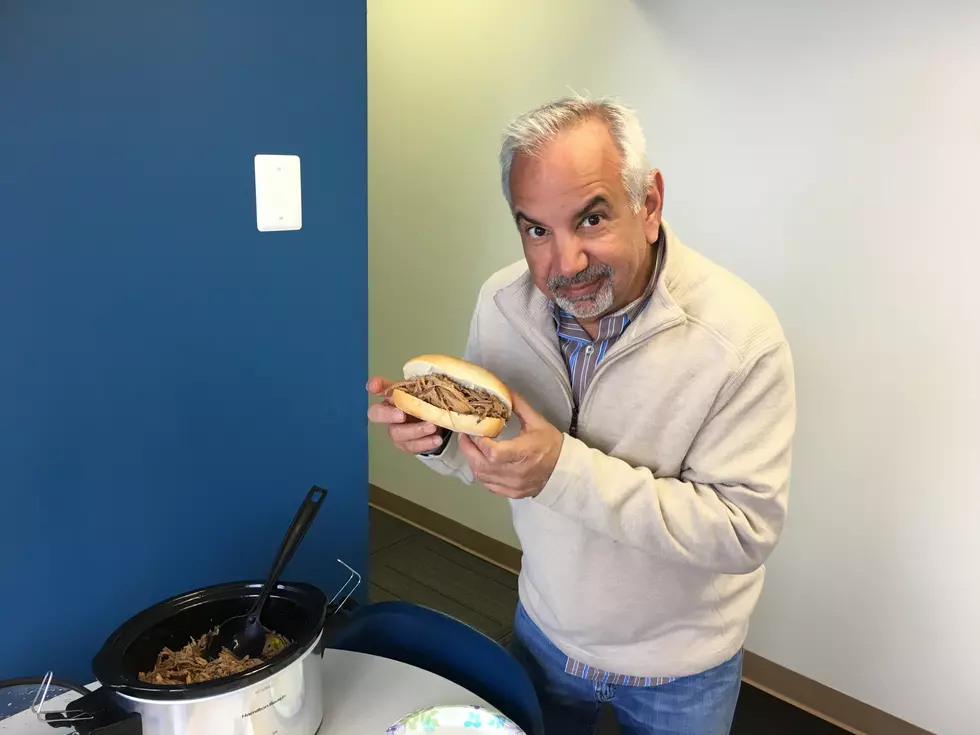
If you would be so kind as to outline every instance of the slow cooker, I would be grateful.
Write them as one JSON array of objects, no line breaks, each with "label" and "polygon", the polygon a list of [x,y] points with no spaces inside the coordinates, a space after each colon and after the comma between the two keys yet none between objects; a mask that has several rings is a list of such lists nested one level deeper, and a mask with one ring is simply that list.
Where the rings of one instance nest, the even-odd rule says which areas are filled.
[{"label": "slow cooker", "polygon": [[287,648],[266,662],[239,674],[208,682],[183,685],[159,685],[142,682],[138,673],[152,670],[158,653],[166,646],[175,651],[233,616],[246,613],[261,591],[261,583],[241,582],[212,586],[176,596],[142,611],[121,625],[107,640],[91,664],[100,688],[70,703],[64,713],[48,714],[45,721],[56,727],[72,727],[82,735],[316,735],[323,719],[322,688],[322,662],[324,627],[330,605],[320,589],[308,584],[279,583],[263,610],[262,624],[293,641]]}]

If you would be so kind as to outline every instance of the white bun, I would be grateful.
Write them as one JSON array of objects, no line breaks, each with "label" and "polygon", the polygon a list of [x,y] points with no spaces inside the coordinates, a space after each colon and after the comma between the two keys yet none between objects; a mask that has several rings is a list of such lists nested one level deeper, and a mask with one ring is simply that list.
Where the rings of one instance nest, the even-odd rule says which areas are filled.
[{"label": "white bun", "polygon": [[[423,355],[408,361],[403,368],[404,378],[408,380],[432,374],[446,375],[467,388],[484,390],[502,401],[510,413],[512,409],[512,398],[506,385],[490,372],[473,363],[447,355]],[[392,403],[407,414],[449,430],[470,435],[494,438],[503,430],[507,420],[500,418],[481,418],[474,415],[466,415],[438,408],[400,390],[392,392]]]}]

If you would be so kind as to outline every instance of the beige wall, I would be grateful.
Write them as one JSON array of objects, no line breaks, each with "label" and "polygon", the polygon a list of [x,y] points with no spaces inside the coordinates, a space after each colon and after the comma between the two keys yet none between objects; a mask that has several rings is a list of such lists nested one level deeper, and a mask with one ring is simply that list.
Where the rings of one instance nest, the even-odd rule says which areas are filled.
[{"label": "beige wall", "polygon": [[[518,241],[500,194],[495,157],[500,129],[511,115],[569,89],[622,96],[640,110],[654,161],[665,173],[667,218],[685,241],[750,280],[778,309],[795,350],[799,383],[800,425],[788,528],[772,562],[748,646],[763,656],[942,735],[980,732],[976,703],[980,654],[980,500],[977,438],[980,434],[980,295],[975,218],[980,160],[980,18],[975,3],[766,3],[528,0],[370,0],[369,13],[371,369],[394,376],[405,358],[424,351],[461,352],[475,292],[492,270],[520,257]],[[371,447],[372,481],[497,538],[515,543],[506,505],[483,491],[432,475],[410,458],[398,456],[375,434]]]}]

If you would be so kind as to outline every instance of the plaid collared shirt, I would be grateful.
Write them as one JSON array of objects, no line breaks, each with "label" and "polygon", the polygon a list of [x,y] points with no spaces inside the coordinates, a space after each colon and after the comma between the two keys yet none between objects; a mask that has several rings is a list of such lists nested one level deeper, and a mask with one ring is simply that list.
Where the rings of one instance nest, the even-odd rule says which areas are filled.
[{"label": "plaid collared shirt", "polygon": [[[554,316],[561,349],[568,370],[574,401],[573,418],[569,433],[575,435],[578,425],[578,409],[599,364],[612,346],[648,304],[660,274],[663,258],[663,230],[661,229],[653,274],[642,296],[624,308],[601,318],[595,340],[578,322],[574,316],[554,305]],[[591,681],[624,686],[651,687],[673,682],[674,677],[643,677],[618,674],[602,670],[568,658],[565,667],[565,673]]]}]

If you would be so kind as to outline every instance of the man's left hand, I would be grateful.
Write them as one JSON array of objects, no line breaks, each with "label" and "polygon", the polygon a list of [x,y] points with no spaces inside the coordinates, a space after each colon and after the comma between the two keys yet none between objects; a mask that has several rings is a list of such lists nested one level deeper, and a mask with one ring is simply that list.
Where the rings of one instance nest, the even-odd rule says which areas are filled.
[{"label": "man's left hand", "polygon": [[547,484],[559,458],[564,436],[561,432],[536,411],[519,395],[512,393],[514,415],[521,421],[521,432],[515,439],[498,441],[484,437],[459,436],[459,445],[476,479],[493,493],[514,499],[536,496]]}]

